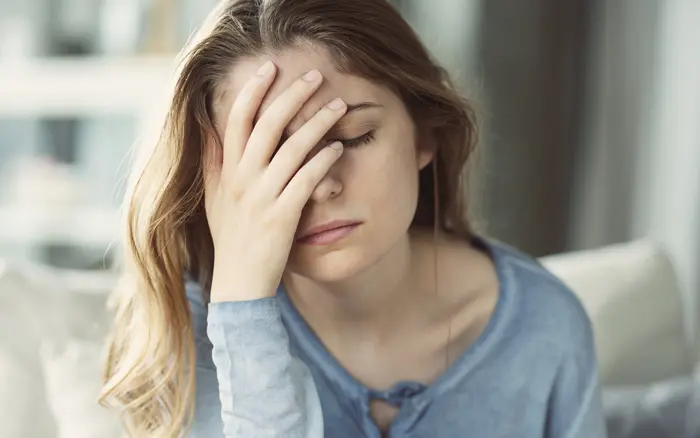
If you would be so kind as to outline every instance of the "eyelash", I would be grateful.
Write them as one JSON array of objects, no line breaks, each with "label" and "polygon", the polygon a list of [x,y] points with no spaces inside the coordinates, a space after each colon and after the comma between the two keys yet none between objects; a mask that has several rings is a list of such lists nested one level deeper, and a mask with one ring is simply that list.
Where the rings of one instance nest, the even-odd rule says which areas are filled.
[{"label": "eyelash", "polygon": [[339,140],[345,148],[355,148],[367,144],[371,142],[375,139],[375,132],[376,131],[372,130],[361,136],[349,139]]}]

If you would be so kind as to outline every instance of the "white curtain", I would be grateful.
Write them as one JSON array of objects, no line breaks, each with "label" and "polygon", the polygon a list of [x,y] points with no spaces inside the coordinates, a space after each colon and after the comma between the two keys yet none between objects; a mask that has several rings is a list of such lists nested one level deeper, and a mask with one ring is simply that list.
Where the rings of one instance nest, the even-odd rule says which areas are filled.
[{"label": "white curtain", "polygon": [[681,282],[687,293],[689,329],[697,335],[697,321],[700,309],[700,63],[700,2],[693,0],[667,0],[662,3],[658,61],[656,70],[655,95],[651,119],[651,146],[648,151],[648,161],[639,176],[640,188],[646,172],[649,180],[649,198],[639,194],[636,209],[636,217],[647,218],[649,223],[641,222],[636,230],[655,238],[666,246],[675,260]]},{"label": "white curtain", "polygon": [[580,160],[574,219],[570,239],[574,248],[586,248],[648,236],[663,246],[673,258],[685,295],[688,336],[696,339],[700,306],[700,158],[700,2],[694,0],[601,1],[591,54],[591,79],[586,146]]}]

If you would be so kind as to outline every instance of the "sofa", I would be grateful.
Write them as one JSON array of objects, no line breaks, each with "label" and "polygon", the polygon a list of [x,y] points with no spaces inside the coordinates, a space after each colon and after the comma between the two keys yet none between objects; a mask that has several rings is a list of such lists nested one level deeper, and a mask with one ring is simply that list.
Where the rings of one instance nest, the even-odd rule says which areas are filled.
[{"label": "sofa", "polygon": [[[120,429],[117,415],[98,406],[96,400],[100,385],[100,363],[103,352],[102,342],[108,328],[109,318],[105,306],[107,296],[115,280],[114,274],[99,272],[77,272],[0,260],[0,427],[0,438],[107,438],[120,436]],[[655,415],[661,412],[649,399],[649,390],[655,390],[657,405],[659,388],[677,388],[669,394],[685,394],[682,407],[673,410],[675,421],[687,421],[688,414],[678,412],[691,406],[695,392],[692,374],[697,357],[684,336],[681,295],[672,265],[663,251],[650,241],[638,241],[609,247],[546,257],[540,260],[571,287],[581,299],[592,320],[612,438],[647,438],[647,435],[633,435],[636,425],[643,424],[651,407]]]}]

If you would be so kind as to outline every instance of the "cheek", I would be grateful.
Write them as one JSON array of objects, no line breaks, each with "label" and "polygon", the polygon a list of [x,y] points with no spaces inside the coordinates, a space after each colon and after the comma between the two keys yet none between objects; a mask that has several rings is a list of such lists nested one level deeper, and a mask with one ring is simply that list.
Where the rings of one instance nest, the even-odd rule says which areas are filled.
[{"label": "cheek", "polygon": [[416,208],[418,192],[418,174],[416,158],[409,148],[401,145],[388,145],[378,147],[373,152],[369,146],[365,151],[359,151],[353,167],[358,172],[353,177],[353,198],[366,205],[373,220],[378,221],[390,220],[394,226],[398,226],[397,221],[411,221]]}]

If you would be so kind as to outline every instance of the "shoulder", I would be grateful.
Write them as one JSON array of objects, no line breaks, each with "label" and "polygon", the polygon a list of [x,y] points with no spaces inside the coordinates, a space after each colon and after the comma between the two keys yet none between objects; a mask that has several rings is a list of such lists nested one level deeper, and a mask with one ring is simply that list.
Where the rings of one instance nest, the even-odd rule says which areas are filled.
[{"label": "shoulder", "polygon": [[571,289],[533,257],[503,243],[490,240],[487,244],[492,253],[501,285],[501,292],[511,304],[513,322],[523,334],[532,334],[561,348],[580,348],[585,346],[587,350],[593,348],[593,336],[591,322],[581,302]]}]

